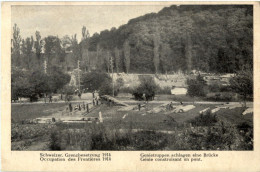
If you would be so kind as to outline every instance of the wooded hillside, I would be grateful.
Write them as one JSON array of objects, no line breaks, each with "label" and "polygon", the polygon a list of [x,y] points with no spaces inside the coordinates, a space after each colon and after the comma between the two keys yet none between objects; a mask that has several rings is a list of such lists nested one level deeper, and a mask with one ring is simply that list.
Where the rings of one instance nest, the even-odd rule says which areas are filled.
[{"label": "wooded hillside", "polygon": [[208,72],[233,72],[240,69],[243,65],[247,64],[252,67],[253,57],[253,11],[252,6],[211,5],[186,5],[174,6],[162,9],[158,14],[152,13],[130,20],[127,24],[120,27],[118,29],[114,28],[103,31],[99,34],[94,34],[90,39],[89,51],[96,51],[97,44],[102,48],[113,52],[116,46],[121,52],[119,65],[120,71],[125,71],[123,47],[125,41],[128,40],[131,48],[130,55],[130,72],[149,73],[157,72],[176,71],[178,70],[187,71],[194,69],[201,70]]}]

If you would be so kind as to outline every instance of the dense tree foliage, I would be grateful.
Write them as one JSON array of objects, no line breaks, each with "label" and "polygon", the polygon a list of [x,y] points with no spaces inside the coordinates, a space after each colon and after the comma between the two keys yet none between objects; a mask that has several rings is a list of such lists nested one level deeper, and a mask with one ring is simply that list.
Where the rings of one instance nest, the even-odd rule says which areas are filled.
[{"label": "dense tree foliage", "polygon": [[32,71],[22,70],[18,68],[14,68],[12,69],[11,78],[12,100],[16,100],[19,97],[27,97],[31,99],[31,100],[35,98],[36,97],[40,97],[45,93],[55,93],[69,83],[70,79],[70,77],[68,74],[64,74],[61,70],[55,67],[54,66],[51,70],[50,68],[50,73],[44,73],[43,71],[39,70]]},{"label": "dense tree foliage", "polygon": [[244,101],[250,96],[251,99],[253,95],[253,70],[249,68],[250,69],[244,69],[240,71],[237,72],[235,76],[231,79],[230,84],[231,84],[231,88],[236,92],[242,95],[244,100]]},{"label": "dense tree foliage", "polygon": [[59,62],[64,61],[65,52],[64,51],[61,46],[61,41],[58,37],[54,36],[49,36],[44,39],[45,43],[44,47],[45,51],[45,56],[49,67],[50,65],[50,67],[54,64],[59,64]]},{"label": "dense tree foliage", "polygon": [[107,74],[103,72],[97,71],[91,71],[93,72],[86,73],[82,75],[82,84],[85,89],[86,87],[88,91],[92,92],[96,90],[99,90],[102,85],[109,87],[110,84],[111,86],[111,81],[112,81],[111,77]]},{"label": "dense tree foliage", "polygon": [[[103,31],[99,34],[95,34],[90,38],[90,42],[98,44],[104,49],[108,49],[112,51],[115,47],[124,50],[124,42],[128,39],[130,47],[131,63],[130,62],[129,72],[155,72],[154,59],[154,50],[157,51],[157,45],[153,43],[155,35],[158,35],[156,40],[159,40],[159,54],[160,63],[158,71],[161,72],[182,70],[187,71],[194,69],[210,72],[219,72],[223,73],[236,71],[241,69],[241,64],[247,63],[252,66],[253,25],[252,6],[246,6],[216,5],[212,6],[208,5],[196,6],[183,5],[179,6],[172,6],[161,10],[158,14],[152,13],[130,20],[128,24],[120,26],[118,29],[113,28],[110,30]],[[126,57],[122,55],[121,58],[123,59]]]},{"label": "dense tree foliage", "polygon": [[20,35],[20,30],[16,23],[13,27],[13,36],[11,42],[12,42],[11,51],[11,56],[12,64],[19,66],[20,64],[20,46],[22,39]]},{"label": "dense tree foliage", "polygon": [[23,66],[29,70],[31,67],[31,62],[33,47],[34,42],[33,37],[29,38],[26,38],[26,40],[23,39],[22,42],[22,49],[21,47],[23,57],[24,57],[23,63],[26,64]]},{"label": "dense tree foliage", "polygon": [[135,99],[140,100],[144,100],[148,101],[149,100],[153,100],[155,96],[155,94],[158,88],[158,85],[155,83],[154,78],[147,76],[149,77],[143,76],[138,79],[140,80],[140,84],[135,90],[134,88],[133,97],[134,95]]},{"label": "dense tree foliage", "polygon": [[116,71],[118,74],[119,70],[120,56],[120,53],[117,47],[116,47],[114,51],[115,57],[115,63]]},{"label": "dense tree foliage", "polygon": [[127,39],[124,43],[123,47],[124,51],[124,61],[126,73],[128,73],[130,69],[130,65],[131,59],[130,61],[131,55],[130,57],[131,53],[130,54],[131,50],[131,47],[129,46],[129,42]]},{"label": "dense tree foliage", "polygon": [[197,96],[205,96],[206,94],[205,89],[206,83],[200,75],[199,75],[195,78],[193,78],[187,79],[187,83],[188,87],[187,94],[192,97]]}]

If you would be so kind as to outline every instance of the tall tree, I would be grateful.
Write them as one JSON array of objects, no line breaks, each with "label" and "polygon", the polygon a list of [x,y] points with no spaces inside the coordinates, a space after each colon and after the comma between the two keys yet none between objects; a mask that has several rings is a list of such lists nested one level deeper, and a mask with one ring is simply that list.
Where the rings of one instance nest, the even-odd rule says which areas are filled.
[{"label": "tall tree", "polygon": [[83,26],[82,29],[82,40],[85,40],[89,38],[90,36],[89,32],[86,28],[86,26]]},{"label": "tall tree", "polygon": [[154,55],[153,61],[154,63],[155,73],[158,73],[158,71],[160,60],[159,55],[160,39],[159,32],[157,27],[156,26],[156,30],[153,37],[153,41],[154,47],[153,51]]},{"label": "tall tree", "polygon": [[44,44],[45,52],[45,57],[47,61],[48,67],[53,67],[51,66],[55,63],[58,64],[62,59],[60,58],[64,58],[64,54],[62,52],[61,42],[59,38],[55,36],[49,36],[44,39],[45,41],[45,46]]},{"label": "tall tree", "polygon": [[37,61],[38,61],[38,65],[41,66],[41,54],[43,46],[43,41],[42,43],[40,32],[38,31],[36,31],[35,36],[36,38],[34,48],[35,46]]},{"label": "tall tree", "polygon": [[119,64],[120,56],[120,52],[118,48],[116,47],[114,51],[116,52],[114,52],[115,54],[115,64],[117,73],[119,73]]},{"label": "tall tree", "polygon": [[80,49],[81,54],[81,58],[84,62],[85,66],[87,66],[87,68],[90,72],[90,62],[89,51],[88,53],[89,49],[90,35],[88,29],[87,31],[86,26],[83,26],[82,29],[82,39],[80,43],[80,47],[81,51]]},{"label": "tall tree", "polygon": [[124,61],[126,69],[126,73],[128,74],[130,67],[130,54],[131,48],[129,44],[129,41],[127,40],[126,39],[123,46],[124,52]]},{"label": "tall tree", "polygon": [[69,52],[67,51],[72,51],[72,38],[69,37],[69,35],[66,35],[62,37],[61,40],[62,47],[65,51]]},{"label": "tall tree", "polygon": [[186,61],[187,67],[187,71],[190,72],[192,68],[192,47],[190,34],[187,33],[186,37],[185,52]]},{"label": "tall tree", "polygon": [[77,63],[78,60],[82,60],[83,56],[83,54],[81,57],[80,51],[80,47],[78,43],[77,36],[77,34],[73,34],[75,35],[72,35],[70,40],[71,42],[71,49],[73,54],[72,54],[74,59],[75,59]]},{"label": "tall tree", "polygon": [[32,36],[30,37],[32,38],[27,37],[29,38],[26,38],[26,40],[22,40],[22,51],[24,59],[24,64],[26,64],[26,67],[29,71],[31,64],[30,66],[31,62],[32,54],[33,49],[32,49],[34,44],[34,40]]},{"label": "tall tree", "polygon": [[96,67],[97,69],[102,70],[102,68],[104,60],[102,57],[102,51],[99,44],[97,44],[96,47],[96,62],[97,60]]},{"label": "tall tree", "polygon": [[163,71],[164,72],[167,74],[167,72],[171,70],[172,68],[172,60],[171,62],[172,55],[172,53],[173,55],[172,50],[169,44],[162,44],[161,47],[160,55],[160,59]]},{"label": "tall tree", "polygon": [[12,49],[11,47],[12,55],[12,63],[15,65],[19,66],[20,64],[20,45],[22,40],[20,34],[20,30],[18,26],[16,25],[18,24],[14,24],[13,29],[13,37],[11,41],[12,43]]},{"label": "tall tree", "polygon": [[110,71],[110,62],[111,54],[109,50],[106,50],[105,53],[105,62],[108,74]]}]

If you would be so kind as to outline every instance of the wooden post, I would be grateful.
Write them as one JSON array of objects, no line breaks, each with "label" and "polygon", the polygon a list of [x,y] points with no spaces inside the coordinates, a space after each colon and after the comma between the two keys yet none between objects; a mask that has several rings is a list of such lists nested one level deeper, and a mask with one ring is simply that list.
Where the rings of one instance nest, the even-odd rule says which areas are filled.
[{"label": "wooden post", "polygon": [[103,120],[101,110],[99,113],[99,117],[100,123],[103,123]]},{"label": "wooden post", "polygon": [[87,113],[89,113],[89,104],[87,104]]}]

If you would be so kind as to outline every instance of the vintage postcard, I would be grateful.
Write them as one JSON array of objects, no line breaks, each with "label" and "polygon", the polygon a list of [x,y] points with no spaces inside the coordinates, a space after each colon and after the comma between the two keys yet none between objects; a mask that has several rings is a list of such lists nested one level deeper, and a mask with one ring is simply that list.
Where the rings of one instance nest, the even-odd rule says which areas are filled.
[{"label": "vintage postcard", "polygon": [[259,69],[260,13],[259,2],[2,2],[1,65],[1,81],[2,171],[9,171],[260,171],[260,155],[259,84],[260,76]]}]

